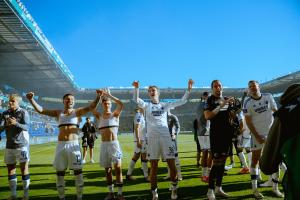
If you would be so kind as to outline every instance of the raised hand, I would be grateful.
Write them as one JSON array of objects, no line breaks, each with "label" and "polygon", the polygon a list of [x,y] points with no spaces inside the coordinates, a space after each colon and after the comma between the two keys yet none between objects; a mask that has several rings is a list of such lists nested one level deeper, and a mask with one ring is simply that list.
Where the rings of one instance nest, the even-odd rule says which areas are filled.
[{"label": "raised hand", "polygon": [[139,88],[139,81],[134,81],[132,84],[132,86],[136,87],[134,88]]},{"label": "raised hand", "polygon": [[188,82],[188,89],[190,92],[193,86],[194,82],[192,79],[189,79]]},{"label": "raised hand", "polygon": [[34,96],[34,93],[32,92],[30,92],[26,94],[26,98],[29,100],[32,100]]},{"label": "raised hand", "polygon": [[101,89],[97,89],[96,92],[99,96],[102,96],[104,91]]},{"label": "raised hand", "polygon": [[108,87],[105,91],[107,92],[107,94],[111,95],[110,90]]}]

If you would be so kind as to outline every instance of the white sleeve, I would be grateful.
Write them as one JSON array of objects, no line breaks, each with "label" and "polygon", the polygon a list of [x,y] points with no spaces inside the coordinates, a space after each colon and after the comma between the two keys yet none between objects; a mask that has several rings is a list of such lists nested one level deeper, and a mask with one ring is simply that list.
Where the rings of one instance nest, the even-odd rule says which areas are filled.
[{"label": "white sleeve", "polygon": [[249,100],[250,97],[249,96],[244,102],[245,102],[243,108],[243,112],[244,116],[250,116],[251,115],[250,112],[249,106],[250,102],[250,98]]},{"label": "white sleeve", "polygon": [[275,100],[271,94],[269,95],[271,104],[271,109],[273,109],[277,110],[277,105],[275,101]]},{"label": "white sleeve", "polygon": [[141,124],[141,114],[140,113],[136,113],[134,121],[135,126],[137,124]]},{"label": "white sleeve", "polygon": [[138,98],[136,102],[138,105],[140,107],[144,109],[145,109],[146,105],[146,101],[145,103],[142,99]]},{"label": "white sleeve", "polygon": [[243,119],[243,113],[241,112],[240,111],[237,115],[238,121],[242,121]]},{"label": "white sleeve", "polygon": [[141,99],[139,97],[139,88],[135,88],[134,92],[133,99],[138,105],[140,107],[144,109],[146,107],[146,103]]},{"label": "white sleeve", "polygon": [[189,98],[190,93],[187,89],[184,95],[181,99],[177,100],[177,101],[166,104],[168,108],[174,108],[178,106],[182,105],[186,103],[188,98]]}]

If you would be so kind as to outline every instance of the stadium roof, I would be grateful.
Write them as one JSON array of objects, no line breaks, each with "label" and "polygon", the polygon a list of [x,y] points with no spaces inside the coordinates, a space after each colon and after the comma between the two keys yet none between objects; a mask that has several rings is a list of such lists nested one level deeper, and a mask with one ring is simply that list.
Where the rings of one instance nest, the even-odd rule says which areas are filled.
[{"label": "stadium roof", "polygon": [[37,91],[39,95],[47,96],[60,95],[69,92],[74,92],[79,90],[73,80],[73,76],[69,70],[65,65],[50,43],[39,28],[37,24],[20,1],[14,0],[0,0],[0,67],[1,65],[0,82],[1,85],[7,84],[22,91],[27,91],[30,87],[33,91]]},{"label": "stadium roof", "polygon": [[[0,85],[8,85],[17,89],[20,91],[27,92],[29,88],[40,96],[45,97],[60,97],[66,93],[73,93],[81,99],[91,99],[95,94],[94,90],[88,89],[82,89],[78,87],[74,81],[73,75],[44,35],[30,14],[20,0],[0,0]],[[300,71],[299,71],[272,80],[262,84],[261,87],[264,92],[279,93],[283,92],[289,85],[296,82],[300,82]],[[184,89],[176,89],[166,88],[161,90],[161,98],[180,98]],[[132,99],[132,89],[111,89],[112,94],[117,95],[123,99]],[[230,96],[240,96],[245,88],[224,88],[224,94]],[[191,98],[199,98],[200,93],[211,90],[208,88],[199,88],[193,90]],[[147,90],[141,89],[141,97],[147,98]]]}]

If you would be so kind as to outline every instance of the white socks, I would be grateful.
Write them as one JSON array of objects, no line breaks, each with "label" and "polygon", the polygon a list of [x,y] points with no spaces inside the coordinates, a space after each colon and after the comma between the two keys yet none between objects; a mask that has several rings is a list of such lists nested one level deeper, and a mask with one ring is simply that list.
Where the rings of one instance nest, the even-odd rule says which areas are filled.
[{"label": "white socks", "polygon": [[255,190],[257,189],[257,178],[259,171],[258,173],[258,168],[250,168],[251,181],[252,185],[252,189]]},{"label": "white socks", "polygon": [[110,184],[112,185],[108,185],[108,191],[111,193],[115,192],[114,191],[114,184]]},{"label": "white socks", "polygon": [[57,180],[56,183],[57,189],[59,196],[59,198],[64,198],[65,196],[65,185],[64,176],[57,176]]},{"label": "white socks", "polygon": [[207,175],[207,170],[208,168],[207,167],[203,167],[202,170],[202,176],[207,176],[206,173]]},{"label": "white socks", "polygon": [[175,157],[175,163],[177,171],[178,178],[179,177],[181,177],[181,168],[180,164],[179,159],[178,157]]},{"label": "white socks", "polygon": [[145,178],[149,177],[148,176],[148,165],[147,161],[142,161],[141,164],[142,164],[142,168],[144,175]]},{"label": "white socks", "polygon": [[30,175],[28,174],[26,175],[22,175],[23,189],[23,196],[27,198],[29,197],[29,191],[30,179]]},{"label": "white socks", "polygon": [[251,166],[252,158],[252,152],[248,152],[250,153],[247,153],[248,159],[248,166],[250,167]]},{"label": "white socks", "polygon": [[83,174],[81,173],[82,174],[75,175],[75,184],[77,193],[77,197],[81,198],[83,193],[83,189],[84,183],[83,178]]},{"label": "white socks", "polygon": [[11,196],[16,197],[17,195],[17,180],[16,175],[12,175],[10,176],[9,177],[9,187],[11,191]]},{"label": "white socks", "polygon": [[137,161],[132,160],[131,161],[128,168],[127,175],[132,175],[132,173],[134,169],[136,162]]},{"label": "white socks", "polygon": [[210,170],[210,168],[208,167],[203,167],[202,170],[202,176],[209,176]]},{"label": "white socks", "polygon": [[248,167],[245,156],[243,152],[242,152],[238,153],[238,155],[239,159],[243,166],[244,167]]},{"label": "white socks", "polygon": [[118,188],[118,195],[122,195],[123,184],[122,183],[118,183],[116,184]]}]

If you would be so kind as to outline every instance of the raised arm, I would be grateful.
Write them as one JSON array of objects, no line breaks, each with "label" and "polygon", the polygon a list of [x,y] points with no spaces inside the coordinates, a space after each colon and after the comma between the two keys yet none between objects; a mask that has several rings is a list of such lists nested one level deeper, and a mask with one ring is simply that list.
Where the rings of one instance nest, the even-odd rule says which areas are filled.
[{"label": "raised arm", "polygon": [[134,87],[135,88],[134,93],[133,100],[137,103],[139,96],[139,82],[138,81],[134,81],[132,84]]},{"label": "raised arm", "polygon": [[182,105],[186,103],[188,99],[194,83],[195,82],[191,79],[189,79],[188,82],[188,87],[184,95],[181,99],[176,101],[169,104],[169,108],[174,108],[178,106]]},{"label": "raised arm", "polygon": [[58,110],[49,110],[45,109],[37,103],[34,99],[34,93],[32,92],[30,92],[26,94],[26,96],[30,103],[32,105],[36,112],[40,113],[41,114],[53,117],[57,117],[58,116],[60,111]]},{"label": "raised arm", "polygon": [[97,95],[94,101],[86,107],[77,108],[76,111],[76,116],[79,116],[77,117],[84,115],[89,112],[95,109],[96,109],[97,106],[100,100],[100,98],[102,94],[102,90],[96,90]]},{"label": "raised arm", "polygon": [[134,87],[135,88],[134,93],[133,100],[137,103],[139,107],[144,108],[145,106],[145,102],[141,99],[139,97],[139,81],[134,81],[132,84]]},{"label": "raised arm", "polygon": [[123,108],[123,104],[121,100],[116,97],[112,95],[111,94],[109,90],[105,91],[103,91],[103,96],[105,96],[109,98],[114,101],[117,105],[117,106],[113,113],[114,115],[114,116],[118,117],[121,113]]},{"label": "raised arm", "polygon": [[98,113],[96,109],[94,109],[91,111],[94,116],[95,116],[97,120],[100,120],[101,113],[100,115],[99,111]]}]

